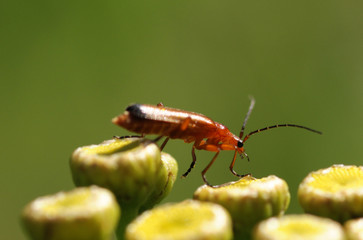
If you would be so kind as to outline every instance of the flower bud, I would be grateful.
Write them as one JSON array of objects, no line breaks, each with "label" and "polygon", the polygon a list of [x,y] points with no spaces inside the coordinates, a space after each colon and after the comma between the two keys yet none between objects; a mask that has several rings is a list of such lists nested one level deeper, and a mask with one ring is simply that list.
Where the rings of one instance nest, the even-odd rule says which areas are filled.
[{"label": "flower bud", "polygon": [[322,169],[311,173],[303,180],[298,189],[298,195],[299,201],[305,212],[317,215],[331,218],[340,222],[343,222],[349,219],[359,217],[363,217],[363,167],[338,165],[335,165],[326,169]]},{"label": "flower bud", "polygon": [[161,175],[162,163],[158,146],[151,141],[141,138],[126,138],[122,139],[114,139],[106,141],[98,145],[94,145],[77,148],[73,153],[71,159],[71,167],[73,179],[77,186],[98,185],[110,189],[115,195],[122,206],[126,205],[129,207],[138,208],[147,201],[150,195],[154,192]]},{"label": "flower bud", "polygon": [[258,224],[255,228],[253,234],[253,240],[289,240],[293,239],[310,240],[319,240],[323,239],[330,240],[344,240],[345,238],[344,232],[340,224],[330,219],[315,216],[306,214],[299,215],[287,215],[280,217],[273,217],[263,221]]},{"label": "flower bud", "polygon": [[363,218],[358,218],[360,219],[355,219],[347,221],[344,225],[345,231],[346,231],[346,235],[348,240],[363,240]]},{"label": "flower bud", "polygon": [[117,236],[123,236],[127,224],[131,221],[141,212],[151,207],[162,200],[170,191],[174,183],[177,172],[177,163],[169,154],[161,154],[158,146],[152,141],[141,138],[134,138],[111,139],[98,145],[94,145],[77,148],[72,155],[70,163],[74,182],[78,186],[85,186],[95,184],[110,189],[115,195],[123,211],[123,215],[117,229]]},{"label": "flower bud", "polygon": [[141,212],[150,208],[157,204],[169,194],[175,182],[178,170],[178,166],[176,160],[170,155],[166,153],[162,152],[161,153],[162,168],[160,176],[159,181],[157,181],[157,186],[155,187],[155,191],[151,194],[146,203],[144,203],[140,211]]},{"label": "flower bud", "polygon": [[228,210],[232,217],[235,236],[239,236],[240,239],[249,238],[254,225],[260,221],[273,216],[278,216],[283,214],[289,205],[290,197],[288,186],[285,181],[275,176],[269,176],[261,179],[257,179],[250,176],[246,176],[238,181],[229,183],[217,188],[212,188],[206,185],[199,187],[194,194],[194,199],[212,202],[220,204]]},{"label": "flower bud", "polygon": [[171,240],[188,240],[192,239],[215,240],[227,240],[232,239],[232,229],[230,216],[224,208],[216,204],[191,200],[187,200],[180,203],[166,204],[160,206],[144,212],[131,223],[128,226],[126,230],[126,240],[138,240],[147,239],[152,240],[156,239]]},{"label": "flower bud", "polygon": [[68,192],[60,192],[56,194],[37,198],[25,207],[22,214],[22,222],[30,237],[35,240],[102,240],[110,240],[117,223],[120,215],[120,209],[114,196],[109,190],[95,186],[79,188]]}]

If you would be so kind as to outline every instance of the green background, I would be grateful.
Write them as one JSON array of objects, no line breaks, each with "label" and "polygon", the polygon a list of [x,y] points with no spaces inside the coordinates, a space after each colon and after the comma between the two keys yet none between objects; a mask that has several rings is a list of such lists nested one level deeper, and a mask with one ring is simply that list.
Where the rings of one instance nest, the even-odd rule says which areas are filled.
[{"label": "green background", "polygon": [[[25,204],[37,197],[73,188],[68,162],[72,151],[80,146],[98,143],[115,135],[125,135],[129,133],[111,123],[111,118],[123,112],[127,105],[134,102],[155,104],[161,102],[168,106],[202,113],[225,125],[237,135],[249,105],[249,94],[256,98],[256,106],[247,125],[247,132],[276,123],[296,123],[323,131],[322,136],[299,129],[276,129],[251,137],[245,146],[251,162],[237,160],[236,170],[241,173],[251,172],[256,178],[274,174],[288,181],[292,197],[289,213],[301,213],[296,194],[299,182],[311,171],[340,163],[362,165],[363,105],[363,1],[357,1],[104,1],[27,1],[13,0],[0,2],[0,12],[1,146],[0,239],[25,239],[19,223],[19,216]],[[195,189],[203,183],[199,174],[212,157],[213,153],[198,150],[196,167],[186,179],[178,179],[172,192],[164,201],[178,201],[191,197]],[[226,151],[222,153],[207,175],[210,182],[216,184],[237,179],[227,169],[234,153]],[[179,177],[188,167],[191,160],[191,145],[179,140],[170,141],[165,149],[179,161]]]}]

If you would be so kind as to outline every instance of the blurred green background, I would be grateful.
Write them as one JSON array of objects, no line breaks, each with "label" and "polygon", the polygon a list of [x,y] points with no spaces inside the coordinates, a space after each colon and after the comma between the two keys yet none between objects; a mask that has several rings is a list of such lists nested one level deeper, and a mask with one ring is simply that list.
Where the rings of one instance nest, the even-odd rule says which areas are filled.
[{"label": "blurred green background", "polygon": [[[298,129],[276,129],[251,137],[245,148],[252,162],[237,161],[236,170],[241,173],[251,172],[256,178],[274,174],[288,181],[292,196],[289,214],[302,212],[297,201],[296,194],[299,182],[311,171],[340,163],[362,165],[363,107],[363,1],[140,1],[28,1],[15,0],[0,2],[0,17],[1,141],[1,202],[0,239],[25,239],[19,223],[19,216],[24,205],[36,197],[73,188],[68,162],[71,152],[79,146],[99,143],[116,135],[130,134],[111,123],[111,118],[123,112],[127,105],[134,102],[155,104],[161,102],[168,106],[202,113],[225,125],[237,135],[249,105],[249,94],[256,98],[256,106],[247,126],[247,132],[276,123],[296,123],[323,131],[322,136]],[[198,151],[196,167],[186,179],[178,179],[172,192],[165,201],[178,201],[191,197],[195,189],[203,183],[200,174],[214,153]],[[223,152],[208,173],[207,177],[213,185],[236,179],[227,169],[234,153]],[[191,145],[179,140],[170,141],[165,149],[179,161],[179,176],[187,169],[191,161]]]}]

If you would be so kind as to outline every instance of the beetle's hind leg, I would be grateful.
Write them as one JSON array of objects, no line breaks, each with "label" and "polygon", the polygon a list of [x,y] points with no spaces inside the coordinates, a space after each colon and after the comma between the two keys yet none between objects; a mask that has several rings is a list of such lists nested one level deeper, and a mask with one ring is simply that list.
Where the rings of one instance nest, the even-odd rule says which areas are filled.
[{"label": "beetle's hind leg", "polygon": [[164,141],[160,147],[160,151],[162,151],[165,146],[166,145],[170,138],[168,136]]},{"label": "beetle's hind leg", "polygon": [[[160,150],[161,152],[169,140],[171,138],[167,137],[164,141],[160,147]],[[163,136],[160,136],[158,137],[152,141],[156,142],[159,141]]]}]

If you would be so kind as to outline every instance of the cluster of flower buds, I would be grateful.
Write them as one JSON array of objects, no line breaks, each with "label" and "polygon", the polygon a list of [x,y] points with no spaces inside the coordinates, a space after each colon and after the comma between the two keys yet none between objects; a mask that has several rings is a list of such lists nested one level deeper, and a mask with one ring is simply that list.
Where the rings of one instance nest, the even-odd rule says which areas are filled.
[{"label": "cluster of flower buds", "polygon": [[274,175],[258,179],[251,176],[246,176],[235,182],[226,183],[218,187],[200,186],[194,193],[193,199],[188,199],[179,203],[167,203],[154,207],[170,193],[176,179],[178,168],[176,160],[168,154],[160,151],[159,147],[152,141],[138,137],[116,138],[102,142],[101,144],[79,147],[72,154],[70,164],[73,180],[77,187],[73,190],[35,199],[24,208],[22,216],[23,225],[31,239],[39,240],[72,239],[80,240],[84,239],[109,240],[114,238],[131,240],[154,239],[205,239],[210,240],[253,239],[257,240],[270,239],[363,239],[363,167],[338,165],[310,173],[300,184],[298,192],[299,202],[307,214],[284,215],[290,202],[290,193],[287,183],[282,179]]}]

